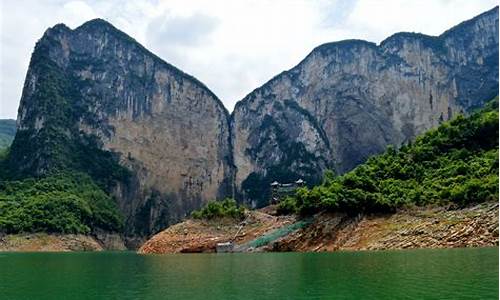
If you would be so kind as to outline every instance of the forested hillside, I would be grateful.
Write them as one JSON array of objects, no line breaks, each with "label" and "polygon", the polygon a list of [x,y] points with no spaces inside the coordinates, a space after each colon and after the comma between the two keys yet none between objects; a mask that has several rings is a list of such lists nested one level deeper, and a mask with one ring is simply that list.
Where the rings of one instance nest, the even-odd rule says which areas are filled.
[{"label": "forested hillside", "polygon": [[8,233],[37,232],[62,233],[81,233],[86,234],[100,230],[111,232],[120,232],[123,227],[123,220],[117,209],[115,202],[98,186],[92,180],[88,175],[73,173],[61,173],[40,179],[27,179],[20,181],[0,181],[0,232]]},{"label": "forested hillside", "polygon": [[491,200],[498,200],[498,97],[484,108],[468,117],[459,116],[420,136],[414,142],[403,146],[397,150],[390,147],[382,154],[371,158],[365,163],[342,176],[335,177],[332,172],[327,172],[323,183],[311,189],[305,188],[298,190],[295,197],[287,199],[279,205],[281,213],[294,212],[309,214],[324,210],[356,213],[363,212],[391,211],[404,206],[437,204],[435,205],[453,205],[459,207]]}]

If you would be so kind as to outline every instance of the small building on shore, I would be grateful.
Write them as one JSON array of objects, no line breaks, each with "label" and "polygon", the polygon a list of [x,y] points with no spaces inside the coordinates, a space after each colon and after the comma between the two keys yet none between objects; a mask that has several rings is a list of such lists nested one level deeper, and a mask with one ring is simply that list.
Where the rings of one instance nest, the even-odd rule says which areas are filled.
[{"label": "small building on shore", "polygon": [[295,191],[299,188],[304,186],[306,182],[302,179],[299,179],[294,182],[288,183],[280,183],[277,181],[275,181],[270,184],[271,188],[271,196],[270,203],[273,204],[278,203],[283,199],[288,196],[295,194]]}]

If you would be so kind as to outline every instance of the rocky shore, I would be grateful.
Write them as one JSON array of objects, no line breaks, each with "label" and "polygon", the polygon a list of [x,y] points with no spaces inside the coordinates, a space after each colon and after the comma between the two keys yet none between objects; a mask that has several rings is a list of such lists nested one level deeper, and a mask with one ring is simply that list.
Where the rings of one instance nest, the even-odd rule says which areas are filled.
[{"label": "rocky shore", "polygon": [[498,203],[494,202],[456,210],[444,208],[419,208],[403,210],[391,215],[375,215],[350,217],[345,215],[331,214],[322,214],[316,217],[314,222],[306,228],[295,232],[267,246],[265,250],[270,251],[326,251],[349,250],[379,250],[417,248],[445,248],[498,246],[499,240],[498,221]]},{"label": "rocky shore", "polygon": [[58,234],[36,233],[30,233],[28,234],[16,234],[0,236],[0,251],[38,252],[56,252],[79,251],[92,251],[115,250],[126,250],[122,238],[116,234],[101,234],[97,237],[78,234]]},{"label": "rocky shore", "polygon": [[[476,247],[499,246],[498,216],[499,210],[497,202],[491,202],[460,209],[444,207],[405,209],[392,214],[348,216],[344,214],[322,213],[315,216],[304,226],[292,231],[287,229],[302,221],[293,216],[283,217],[274,216],[272,208],[250,212],[242,231],[235,238],[235,249],[242,251],[280,251],[314,252],[348,250],[382,250],[391,249]],[[242,223],[225,219],[208,221],[190,220],[174,225],[154,236],[139,249],[139,253],[144,254],[151,253],[215,252],[216,243],[230,241]]]},{"label": "rocky shore", "polygon": [[[404,249],[413,248],[443,248],[499,246],[499,205],[496,201],[460,209],[452,209],[444,207],[404,209],[392,214],[350,216],[336,213],[321,213],[305,221],[295,216],[276,216],[273,206],[257,211],[247,211],[245,220],[236,220],[228,218],[211,220],[198,220],[190,219],[172,226],[155,235],[141,246],[138,252],[142,254],[188,253],[215,252],[217,243],[234,241],[236,252],[283,252],[287,251],[306,252]],[[0,251],[85,251],[126,250],[123,240],[119,235],[101,233],[96,236],[68,234],[31,233],[33,234],[0,235]],[[296,226],[299,222],[304,226]]]},{"label": "rocky shore", "polygon": [[198,220],[190,219],[172,226],[154,236],[141,246],[138,252],[144,254],[180,253],[215,252],[217,243],[226,242],[234,239],[235,245],[241,245],[260,237],[268,233],[295,222],[295,217],[279,217],[260,211],[247,211],[245,220],[244,221],[227,218],[215,220]]}]

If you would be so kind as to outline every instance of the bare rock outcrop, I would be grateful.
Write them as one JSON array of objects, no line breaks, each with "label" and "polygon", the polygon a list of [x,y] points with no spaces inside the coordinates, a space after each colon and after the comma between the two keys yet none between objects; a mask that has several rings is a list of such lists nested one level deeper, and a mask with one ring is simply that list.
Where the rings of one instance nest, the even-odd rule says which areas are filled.
[{"label": "bare rock outcrop", "polygon": [[[119,206],[126,219],[126,234],[131,237],[143,237],[155,232],[182,218],[190,211],[201,206],[206,201],[222,197],[231,193],[232,181],[232,167],[229,122],[229,114],[220,101],[205,85],[155,56],[134,40],[105,21],[97,19],[88,22],[73,30],[61,24],[47,30],[36,46],[27,75],[18,116],[18,133],[13,145],[11,160],[16,162],[16,173],[39,176],[57,169],[71,168],[89,173],[109,186],[118,201]],[[119,169],[114,163],[118,164],[126,170]]]},{"label": "bare rock outcrop", "polygon": [[256,206],[268,205],[270,182],[276,180],[284,182],[303,178],[310,184],[318,182],[326,169],[333,169],[342,174],[390,145],[400,145],[457,114],[470,112],[498,94],[498,8],[494,8],[435,37],[412,33],[397,33],[378,45],[361,40],[348,40],[319,46],[294,68],[280,74],[244,98],[230,115],[216,96],[201,82],[160,59],[124,33],[102,19],[92,20],[73,30],[62,24],[49,28],[36,45],[27,73],[17,120],[17,131],[6,165],[6,172],[13,178],[44,176],[55,170],[69,170],[87,173],[116,198],[125,220],[125,233],[130,247],[136,246],[147,237],[180,220],[209,200],[232,196]]},{"label": "bare rock outcrop", "polygon": [[380,45],[360,40],[349,40],[320,45],[295,67],[278,75],[249,94],[237,104],[233,113],[232,126],[234,149],[233,155],[236,167],[235,184],[242,197],[256,206],[265,205],[269,196],[269,183],[275,180],[286,182],[303,178],[310,183],[317,182],[325,169],[333,169],[340,173],[348,171],[364,161],[370,156],[381,152],[389,145],[397,146],[410,141],[417,135],[456,115],[470,112],[498,94],[498,8],[494,8],[437,36],[430,36],[413,33],[397,33],[383,41]]}]

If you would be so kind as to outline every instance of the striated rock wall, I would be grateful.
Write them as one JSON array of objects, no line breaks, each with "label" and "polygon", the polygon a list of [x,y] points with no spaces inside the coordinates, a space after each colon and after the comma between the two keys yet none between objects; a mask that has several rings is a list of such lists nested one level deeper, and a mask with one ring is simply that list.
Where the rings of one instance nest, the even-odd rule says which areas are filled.
[{"label": "striated rock wall", "polygon": [[380,45],[360,40],[349,40],[321,45],[315,49],[295,67],[278,75],[248,95],[236,105],[231,125],[234,145],[234,159],[236,167],[235,183],[240,195],[254,204],[263,206],[268,197],[268,184],[275,180],[285,182],[305,178],[309,183],[318,182],[324,169],[333,169],[340,173],[350,170],[373,154],[382,152],[389,144],[397,146],[412,140],[415,136],[458,114],[470,112],[498,94],[498,7],[449,30],[437,37],[413,33],[398,33],[384,40]]},{"label": "striated rock wall", "polygon": [[371,155],[381,152],[390,144],[399,145],[458,113],[467,113],[498,94],[498,7],[434,37],[411,33],[397,33],[378,45],[364,41],[348,40],[319,46],[294,68],[280,74],[238,102],[231,117],[216,96],[200,82],[158,58],[128,36],[103,20],[90,21],[73,30],[61,24],[49,29],[37,44],[27,73],[17,120],[17,133],[5,168],[12,178],[44,175],[53,171],[69,169],[88,173],[114,194],[125,217],[129,246],[134,247],[142,239],[179,220],[208,200],[234,195],[256,206],[267,204],[270,181],[291,181],[301,177],[311,184],[319,181],[325,169],[334,169],[340,173],[350,170]]},{"label": "striated rock wall", "polygon": [[[36,174],[43,174],[59,167],[60,157],[69,157],[79,146],[66,149],[68,144],[76,144],[76,137],[81,136],[92,140],[94,147],[112,154],[118,163],[131,171],[129,177],[112,186],[120,207],[126,218],[126,233],[131,236],[146,236],[185,216],[192,209],[200,207],[203,202],[230,194],[232,185],[232,166],[229,129],[229,114],[216,96],[199,81],[161,60],[133,40],[103,20],[92,20],[73,30],[63,25],[57,25],[47,31],[36,47],[27,76],[18,118],[19,132],[30,136],[29,140],[40,143],[38,153],[47,149],[47,155],[37,154],[40,158],[20,157],[20,170],[24,167]],[[57,145],[45,145],[47,138],[36,139],[48,128],[54,129],[59,135],[61,143]],[[57,114],[56,107],[51,107],[54,98],[59,98],[65,109],[60,115],[64,120],[47,118]],[[54,73],[54,78],[48,78],[41,82],[42,72],[50,68]],[[42,97],[45,91],[54,93],[53,97]],[[85,153],[83,159],[92,160],[91,154]],[[58,159],[53,149],[62,149]],[[112,172],[103,168],[100,173]],[[46,104],[50,108],[42,111]]]}]

